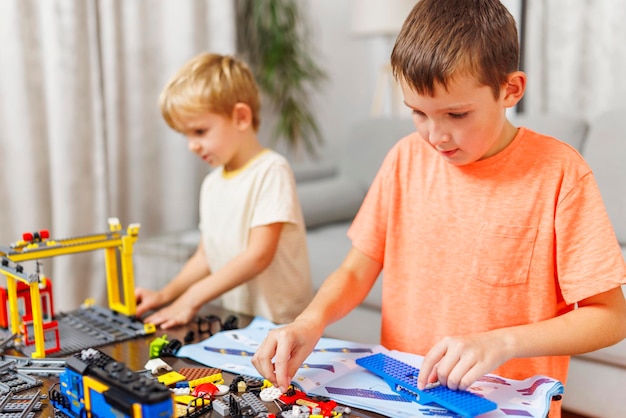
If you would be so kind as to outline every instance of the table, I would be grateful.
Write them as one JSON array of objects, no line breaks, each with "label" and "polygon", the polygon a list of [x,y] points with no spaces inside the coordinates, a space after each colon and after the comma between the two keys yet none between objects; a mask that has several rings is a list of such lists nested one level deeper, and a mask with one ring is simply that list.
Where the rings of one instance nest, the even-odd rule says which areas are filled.
[{"label": "table", "polygon": [[[98,347],[99,350],[112,357],[117,361],[125,363],[131,370],[143,370],[146,363],[149,359],[150,344],[155,338],[166,335],[168,340],[177,339],[182,342],[189,331],[194,331],[193,344],[208,338],[208,334],[199,335],[196,320],[186,326],[165,330],[157,330],[154,334],[134,339]],[[231,315],[237,315],[239,328],[246,327],[253,318],[249,316],[235,313],[212,305],[206,305],[198,315],[202,316],[215,315],[224,320]],[[186,367],[206,367],[191,360],[174,357],[168,357],[163,360],[176,371]],[[35,376],[43,381],[43,386],[19,393],[24,394],[33,393],[37,390],[47,396],[48,390],[54,383],[58,382],[58,376],[41,377],[43,376]],[[362,411],[352,408],[351,418],[379,418],[384,416],[375,413]],[[42,411],[37,413],[35,417],[54,417],[53,406],[46,399]],[[234,375],[224,371],[223,376],[227,384],[233,379]],[[277,412],[278,408],[272,403],[265,403],[270,412]],[[208,413],[203,416],[210,417],[217,417],[221,415]]]}]

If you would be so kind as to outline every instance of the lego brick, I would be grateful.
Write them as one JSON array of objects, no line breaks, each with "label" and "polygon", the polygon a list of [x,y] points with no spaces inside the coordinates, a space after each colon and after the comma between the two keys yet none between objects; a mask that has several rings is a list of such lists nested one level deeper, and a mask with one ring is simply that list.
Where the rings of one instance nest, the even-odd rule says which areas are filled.
[{"label": "lego brick", "polygon": [[467,391],[454,391],[442,385],[429,389],[421,390],[417,389],[417,380],[419,369],[381,353],[356,359],[357,364],[383,378],[390,387],[406,399],[423,404],[435,403],[464,417],[473,417],[496,409],[498,404]]},{"label": "lego brick", "polygon": [[202,367],[200,368],[182,368],[178,371],[184,376],[185,376],[186,380],[190,381],[222,373],[222,370],[218,368],[210,368]]},{"label": "lego brick", "polygon": [[213,401],[213,412],[221,416],[226,417],[230,416],[230,410],[229,405],[226,404],[223,400],[217,399]]},{"label": "lego brick", "polygon": [[242,396],[243,401],[250,407],[251,407],[255,415],[268,411],[267,407],[263,404],[258,397],[251,393],[243,393]]}]

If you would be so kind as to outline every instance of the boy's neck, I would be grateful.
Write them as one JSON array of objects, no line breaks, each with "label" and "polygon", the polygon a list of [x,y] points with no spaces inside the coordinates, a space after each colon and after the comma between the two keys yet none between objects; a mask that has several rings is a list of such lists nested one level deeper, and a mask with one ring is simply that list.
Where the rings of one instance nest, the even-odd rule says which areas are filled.
[{"label": "boy's neck", "polygon": [[518,132],[518,128],[516,127],[507,119],[503,128],[500,140],[498,142],[497,147],[492,150],[487,156],[483,157],[483,159],[496,155],[501,152],[509,146],[514,139]]},{"label": "boy's neck", "polygon": [[241,144],[242,146],[232,160],[225,164],[223,168],[225,172],[235,171],[240,169],[257,156],[265,149],[259,142],[254,132],[247,137]]},{"label": "boy's neck", "polygon": [[516,128],[507,118],[504,128],[504,131],[502,147],[498,152],[502,151],[503,150],[509,146],[514,139],[517,134],[518,130],[517,126]]}]

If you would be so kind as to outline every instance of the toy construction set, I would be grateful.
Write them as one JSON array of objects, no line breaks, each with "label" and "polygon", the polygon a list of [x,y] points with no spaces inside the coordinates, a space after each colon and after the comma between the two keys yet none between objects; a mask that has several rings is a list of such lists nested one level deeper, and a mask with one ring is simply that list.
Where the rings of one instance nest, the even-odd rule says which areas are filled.
[{"label": "toy construction set", "polygon": [[[224,321],[214,315],[197,319],[197,335],[210,334],[207,339],[194,344],[193,330],[181,341],[163,335],[152,340],[144,370],[134,370],[97,348],[153,334],[156,328],[135,318],[133,245],[138,238],[139,224],[130,224],[124,232],[118,219],[110,218],[107,232],[63,239],[52,239],[46,230],[24,234],[22,240],[0,248],[0,271],[6,278],[6,286],[0,289],[0,418],[50,416],[58,417],[248,417],[320,418],[352,415],[351,407],[395,417],[441,416],[456,417],[545,416],[553,396],[559,396],[563,389],[558,381],[540,376],[524,381],[513,381],[495,376],[487,376],[468,391],[452,391],[442,386],[419,390],[416,385],[420,357],[386,350],[380,346],[323,338],[303,364],[287,393],[282,393],[259,375],[249,360],[274,324],[258,316],[245,329],[239,329],[237,317],[231,316]],[[108,308],[86,303],[74,311],[55,314],[51,280],[43,272],[40,259],[98,250],[104,250],[108,301]],[[186,359],[201,365],[175,370],[165,361],[169,356]],[[39,389],[43,384],[42,375],[51,381],[46,395]],[[27,271],[24,262],[35,262],[34,271]],[[223,370],[235,376],[224,381]],[[8,355],[9,348],[21,355]]]}]

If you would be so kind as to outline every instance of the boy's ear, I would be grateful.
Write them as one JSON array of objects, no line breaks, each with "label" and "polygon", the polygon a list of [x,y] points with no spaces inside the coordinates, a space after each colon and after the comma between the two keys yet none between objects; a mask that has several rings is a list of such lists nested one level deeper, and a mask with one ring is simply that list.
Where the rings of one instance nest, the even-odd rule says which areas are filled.
[{"label": "boy's ear", "polygon": [[509,108],[514,106],[520,101],[523,96],[525,91],[526,81],[526,75],[521,71],[516,71],[508,75],[506,83],[503,87],[503,99],[505,107]]},{"label": "boy's ear", "polygon": [[236,103],[233,109],[232,115],[232,119],[236,125],[240,129],[245,129],[252,125],[252,110],[247,104],[243,103]]}]

